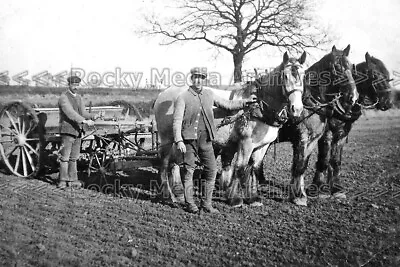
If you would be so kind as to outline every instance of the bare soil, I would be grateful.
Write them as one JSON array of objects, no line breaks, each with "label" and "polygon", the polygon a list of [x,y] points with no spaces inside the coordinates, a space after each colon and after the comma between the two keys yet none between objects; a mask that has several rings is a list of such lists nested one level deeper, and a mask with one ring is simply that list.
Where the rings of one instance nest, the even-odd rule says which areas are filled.
[{"label": "bare soil", "polygon": [[[265,160],[265,173],[267,182],[259,186],[264,206],[255,208],[247,206],[234,209],[223,203],[219,190],[215,195],[215,206],[221,211],[220,215],[201,214],[197,215],[188,214],[180,207],[174,207],[157,201],[156,194],[159,184],[155,168],[144,168],[106,177],[108,182],[116,186],[103,187],[105,192],[94,192],[94,186],[81,190],[58,190],[52,182],[58,173],[48,174],[38,179],[26,179],[0,174],[0,266],[210,266],[273,266],[280,265],[303,266],[400,266],[400,119],[399,112],[368,113],[357,121],[344,150],[341,179],[348,192],[346,200],[310,198],[308,207],[298,207],[287,200],[287,189],[290,182],[291,144],[280,144],[271,148]],[[102,186],[106,182],[99,178],[89,179],[81,172],[81,179],[89,184]],[[311,159],[306,181],[311,182],[316,157],[315,152]]]}]

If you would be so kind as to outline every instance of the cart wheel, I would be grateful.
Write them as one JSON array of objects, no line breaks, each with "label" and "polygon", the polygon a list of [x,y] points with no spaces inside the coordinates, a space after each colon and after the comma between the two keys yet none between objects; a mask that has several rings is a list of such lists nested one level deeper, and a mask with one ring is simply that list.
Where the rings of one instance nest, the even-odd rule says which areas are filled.
[{"label": "cart wheel", "polygon": [[137,120],[141,121],[143,120],[143,116],[141,114],[139,110],[135,105],[124,100],[118,100],[111,102],[110,105],[119,105],[125,108],[123,110],[122,112],[125,114],[126,112],[130,112],[128,113],[134,115],[137,117]]},{"label": "cart wheel", "polygon": [[106,137],[99,136],[95,136],[95,140],[93,140],[91,146],[91,150],[88,154],[88,161],[89,161],[87,170],[87,174],[89,178],[93,178],[93,176],[100,176],[102,182],[108,183],[107,178],[108,175],[112,174],[110,171],[110,165],[114,160],[112,152],[113,146],[113,140]]},{"label": "cart wheel", "polygon": [[31,107],[24,103],[17,101],[8,104],[4,106],[0,113],[0,153],[2,157],[2,160],[10,172],[21,177],[31,177],[37,174],[40,166],[41,142],[38,126],[39,121],[35,111]]},{"label": "cart wheel", "polygon": [[108,169],[112,160],[112,156],[106,155],[108,154],[105,149],[96,149],[98,150],[92,152],[89,156],[89,163],[87,173],[89,178],[92,174],[97,174],[101,176],[101,178],[105,179],[108,174]]}]

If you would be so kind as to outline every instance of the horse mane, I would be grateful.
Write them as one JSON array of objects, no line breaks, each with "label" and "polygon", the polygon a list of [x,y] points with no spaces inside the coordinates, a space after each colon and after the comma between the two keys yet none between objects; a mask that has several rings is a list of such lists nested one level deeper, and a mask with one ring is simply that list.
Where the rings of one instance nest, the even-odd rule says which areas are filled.
[{"label": "horse mane", "polygon": [[[379,59],[372,56],[370,58],[372,64],[373,64],[372,68],[375,67],[374,69],[375,69],[389,78],[389,72],[386,67],[384,63]],[[365,61],[362,62],[356,65],[356,69],[365,72],[368,70],[367,62]]]},{"label": "horse mane", "polygon": [[386,67],[384,63],[379,59],[372,56],[371,57],[371,62],[377,67],[380,72],[384,74],[388,79],[389,77],[389,72]]},{"label": "horse mane", "polygon": [[317,71],[317,72],[325,70],[329,68],[329,63],[332,62],[333,58],[333,53],[331,52],[322,57],[319,61],[315,62],[314,64],[309,67],[307,71]]},{"label": "horse mane", "polygon": [[280,74],[284,67],[283,62],[281,63],[271,71],[269,73],[262,75],[254,81],[258,86],[262,88],[264,87],[268,87],[270,88],[274,86],[272,85],[276,85],[274,80],[277,76],[275,75]]}]

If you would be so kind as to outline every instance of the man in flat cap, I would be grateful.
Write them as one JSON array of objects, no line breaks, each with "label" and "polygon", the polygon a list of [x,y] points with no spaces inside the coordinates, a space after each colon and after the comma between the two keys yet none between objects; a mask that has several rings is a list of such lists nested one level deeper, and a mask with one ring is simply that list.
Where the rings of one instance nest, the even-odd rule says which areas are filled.
[{"label": "man in flat cap", "polygon": [[78,93],[78,90],[81,79],[77,76],[71,76],[67,78],[68,84],[68,90],[62,93],[59,99],[58,105],[59,107],[59,119],[60,133],[62,140],[60,154],[59,188],[74,187],[80,188],[83,185],[78,181],[77,170],[77,164],[76,162],[80,154],[81,138],[84,125],[91,126],[95,125],[93,120],[98,118],[98,114],[92,114],[87,112],[81,97]]},{"label": "man in flat cap", "polygon": [[207,68],[196,67],[191,69],[191,81],[192,85],[187,90],[180,94],[176,100],[173,118],[173,131],[175,144],[178,151],[183,155],[180,164],[183,168],[183,179],[186,210],[191,213],[198,213],[199,209],[195,203],[193,193],[193,175],[196,165],[196,161],[199,159],[204,168],[202,176],[205,180],[205,188],[204,197],[202,200],[201,207],[205,212],[212,213],[219,213],[219,211],[212,206],[212,198],[217,172],[217,166],[212,143],[216,133],[216,128],[214,124],[213,105],[229,110],[236,110],[244,108],[248,103],[254,103],[255,97],[245,100],[226,100],[214,94],[212,90],[202,87],[205,83],[207,75]]}]

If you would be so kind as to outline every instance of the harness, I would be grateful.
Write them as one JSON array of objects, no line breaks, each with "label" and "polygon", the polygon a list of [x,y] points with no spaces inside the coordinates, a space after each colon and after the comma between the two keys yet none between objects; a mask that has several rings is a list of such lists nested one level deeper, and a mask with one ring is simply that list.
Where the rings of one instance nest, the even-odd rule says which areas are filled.
[{"label": "harness", "polygon": [[[350,106],[347,106],[347,110],[343,107],[342,102],[345,96],[343,92],[339,91],[334,93],[327,93],[327,86],[320,85],[319,78],[317,85],[311,85],[311,72],[307,78],[309,79],[305,86],[307,87],[306,93],[303,97],[303,107],[311,112],[307,117],[302,119],[299,123],[304,120],[313,115],[313,114],[317,114],[329,118],[334,118],[343,121],[349,121],[351,122],[357,120],[361,115],[361,108],[360,104],[356,102]],[[340,71],[336,70],[335,63],[329,65],[332,67],[331,74],[335,76],[339,76],[338,72]],[[349,78],[348,84],[355,86],[354,80]],[[341,56],[340,61],[343,62],[343,56]],[[334,80],[333,82],[333,86],[337,85]],[[318,71],[318,76],[323,72]],[[339,81],[343,79],[339,77]]]},{"label": "harness", "polygon": [[[294,67],[299,67],[301,64],[292,63],[286,65],[284,69],[280,70],[280,78],[278,86],[281,86],[282,94],[284,100],[278,108],[274,108],[272,103],[276,104],[278,102],[273,96],[269,95],[267,100],[264,96],[264,88],[261,81],[257,80],[253,82],[255,86],[255,90],[251,91],[250,94],[255,94],[257,98],[257,102],[252,104],[245,108],[243,112],[239,112],[232,116],[228,116],[223,119],[220,124],[216,126],[218,129],[222,127],[233,123],[239,120],[246,125],[249,119],[256,119],[268,125],[275,127],[282,127],[282,125],[288,121],[289,117],[288,105],[289,101],[289,96],[296,92],[303,92],[303,90],[296,88],[288,92],[287,92],[285,84],[285,71],[291,70]],[[300,77],[298,70],[296,70],[297,76]],[[232,99],[233,97],[233,92],[229,98]]]},{"label": "harness", "polygon": [[329,94],[333,96],[333,99],[325,103],[323,103],[311,95],[309,95],[303,98],[303,107],[312,112],[308,116],[297,122],[298,123],[306,119],[314,114],[316,114],[330,118],[334,118],[338,119],[342,121],[355,121],[361,116],[362,112],[361,113],[362,108],[360,104],[356,103],[351,106],[350,112],[345,109],[342,104],[340,100],[342,99],[343,95],[340,93],[333,94]]}]

